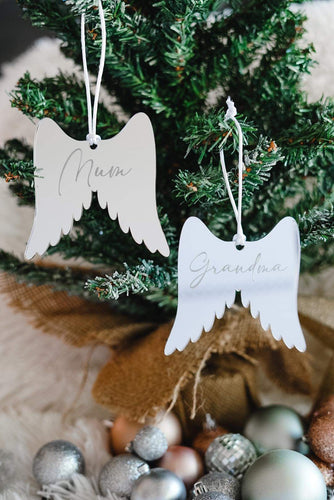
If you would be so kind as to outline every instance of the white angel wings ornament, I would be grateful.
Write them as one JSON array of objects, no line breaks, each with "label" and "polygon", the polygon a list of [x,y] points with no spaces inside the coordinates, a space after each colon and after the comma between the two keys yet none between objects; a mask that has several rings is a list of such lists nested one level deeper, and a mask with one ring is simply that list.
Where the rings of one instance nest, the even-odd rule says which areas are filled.
[{"label": "white angel wings ornament", "polygon": [[105,58],[107,36],[102,1],[98,0],[98,7],[102,33],[100,64],[98,73],[93,108],[91,103],[90,86],[86,57],[85,34],[85,13],[81,17],[81,39],[83,66],[87,100],[88,134],[85,141],[77,141],[65,134],[55,122],[48,118],[43,119],[39,123],[35,137],[34,150],[34,165],[36,169],[35,184],[35,217],[30,237],[24,255],[28,260],[36,254],[42,255],[50,245],[56,245],[63,234],[68,234],[72,228],[73,220],[78,221],[81,217],[83,208],[89,209],[92,199],[92,192],[97,192],[98,202],[102,208],[107,208],[111,219],[118,218],[120,227],[125,233],[130,230],[134,240],[139,244],[143,242],[151,252],[159,251],[164,256],[169,256],[169,248],[157,214],[155,189],[156,175],[156,160],[155,141],[151,121],[145,113],[138,113],[132,117],[122,130],[115,137],[102,141],[96,133],[98,104]]},{"label": "white angel wings ornament", "polygon": [[300,255],[299,230],[294,218],[288,217],[283,218],[268,235],[259,241],[245,242],[244,248],[239,251],[233,241],[223,241],[213,235],[203,222],[194,216],[186,220],[181,233],[178,258],[178,305],[176,318],[165,348],[165,354],[169,356],[175,349],[182,351],[190,341],[197,342],[203,330],[209,332],[213,326],[215,318],[222,319],[226,307],[230,308],[234,304],[236,292],[240,290],[242,305],[250,308],[251,315],[255,318],[259,315],[261,324],[265,331],[270,327],[275,340],[282,339],[289,348],[294,347],[303,352],[306,347],[297,312],[297,297]]},{"label": "white angel wings ornament", "polygon": [[297,299],[300,259],[300,250],[299,231],[296,221],[290,217],[283,218],[267,236],[257,241],[247,242],[241,226],[242,204],[243,152],[243,134],[239,123],[235,117],[237,112],[233,102],[229,97],[227,103],[228,108],[224,121],[232,120],[237,128],[239,140],[238,189],[238,207],[234,200],[226,169],[223,148],[220,152],[221,165],[228,195],[234,211],[237,222],[237,233],[231,242],[223,241],[213,235],[201,220],[195,217],[187,218],[181,232],[178,256],[178,305],[176,318],[165,348],[165,355],[173,353],[175,349],[182,351],[190,341],[197,342],[203,330],[210,332],[216,318],[222,318],[226,307],[230,308],[235,302],[236,291],[240,291],[242,305],[250,308],[251,315],[255,318],[259,315],[261,324],[264,330],[270,328],[274,338],[278,340],[282,339],[289,348],[295,347],[302,352],[306,347],[298,316]]},{"label": "white angel wings ornament", "polygon": [[155,189],[156,175],[156,158],[154,134],[149,117],[143,113],[136,113],[119,133],[112,138],[100,141],[94,150],[87,140],[77,141],[66,135],[53,120],[46,118],[40,121],[36,132],[34,148],[34,164],[36,169],[35,186],[35,217],[30,237],[24,255],[28,260],[36,254],[42,255],[50,245],[56,245],[63,234],[68,234],[72,228],[73,220],[78,221],[81,217],[83,208],[89,209],[92,199],[92,192],[97,192],[98,202],[102,208],[107,208],[111,219],[118,218],[120,227],[125,233],[130,231],[134,240],[139,244],[143,241],[151,252],[159,251],[164,256],[169,256],[169,248],[157,214]]}]

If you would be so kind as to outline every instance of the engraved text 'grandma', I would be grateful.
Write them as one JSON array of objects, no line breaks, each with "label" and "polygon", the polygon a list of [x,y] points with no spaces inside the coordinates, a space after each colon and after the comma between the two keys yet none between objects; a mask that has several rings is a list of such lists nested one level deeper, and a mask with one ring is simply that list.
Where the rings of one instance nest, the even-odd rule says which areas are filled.
[{"label": "engraved text 'grandma'", "polygon": [[244,266],[236,264],[224,264],[222,267],[218,268],[211,264],[207,252],[202,252],[193,258],[190,264],[190,271],[196,275],[190,284],[190,288],[196,288],[202,282],[206,275],[211,274],[218,275],[222,273],[234,273],[237,275],[250,273],[252,281],[255,281],[256,275],[265,273],[282,272],[286,270],[287,268],[278,263],[273,265],[266,265],[261,262],[262,254],[258,253],[253,263],[248,266]]}]

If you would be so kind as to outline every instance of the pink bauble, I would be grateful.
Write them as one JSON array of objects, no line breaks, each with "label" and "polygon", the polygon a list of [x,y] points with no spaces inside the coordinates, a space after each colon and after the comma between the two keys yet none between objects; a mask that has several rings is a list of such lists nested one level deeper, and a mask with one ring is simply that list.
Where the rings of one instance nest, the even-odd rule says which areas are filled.
[{"label": "pink bauble", "polygon": [[181,444],[182,440],[182,430],[181,425],[177,417],[172,413],[167,413],[160,421],[159,417],[155,422],[153,421],[152,425],[156,426],[163,432],[166,437],[169,446]]},{"label": "pink bauble", "polygon": [[183,446],[175,446],[170,446],[164,456],[158,461],[158,467],[164,468],[173,472],[184,481],[187,488],[190,488],[203,474],[204,469],[202,460],[198,452],[191,448]]}]

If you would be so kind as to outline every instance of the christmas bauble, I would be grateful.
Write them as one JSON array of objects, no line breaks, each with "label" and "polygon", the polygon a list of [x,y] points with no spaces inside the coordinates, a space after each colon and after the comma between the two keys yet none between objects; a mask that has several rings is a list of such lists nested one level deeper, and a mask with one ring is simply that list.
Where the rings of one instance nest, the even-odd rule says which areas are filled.
[{"label": "christmas bauble", "polygon": [[162,457],[165,453],[167,451],[168,445],[166,438],[162,431],[158,428],[153,426],[146,426],[139,430],[131,444],[132,451],[138,455],[138,456],[147,461],[153,461],[158,459]]},{"label": "christmas bauble", "polygon": [[314,454],[318,456],[322,461],[330,463],[334,463],[334,419],[332,414],[328,415],[320,415],[313,418],[308,432],[308,438],[310,447]]},{"label": "christmas bauble", "polygon": [[301,418],[293,409],[280,405],[271,405],[259,409],[252,414],[246,423],[244,430],[244,434],[254,445],[260,454],[276,449],[290,449],[299,451],[299,444],[304,434],[304,427]]},{"label": "christmas bauble", "polygon": [[291,450],[274,450],[263,455],[250,467],[246,473],[242,482],[242,500],[275,500],[279,499],[290,500],[326,500],[327,496],[326,487],[324,480],[320,472],[310,459],[299,453]]},{"label": "christmas bauble", "polygon": [[186,489],[181,479],[171,472],[161,468],[151,469],[150,473],[143,476],[135,482],[131,495],[131,500],[186,500]]},{"label": "christmas bauble", "polygon": [[0,493],[4,492],[4,491],[14,483],[16,478],[17,469],[13,453],[3,449],[0,449]]},{"label": "christmas bauble", "polygon": [[158,466],[175,473],[180,478],[181,478],[187,487],[191,487],[203,473],[203,463],[199,454],[193,448],[182,446],[170,446],[164,456],[159,461]]},{"label": "christmas bauble", "polygon": [[100,473],[99,482],[99,486],[102,494],[106,496],[110,493],[114,493],[121,496],[129,496],[136,481],[139,478],[143,475],[149,473],[149,465],[140,458],[130,454],[123,454],[112,458],[109,462],[107,462]]},{"label": "christmas bauble", "polygon": [[85,463],[84,458],[80,450],[73,444],[67,441],[61,440],[55,440],[44,445],[36,454],[33,461],[33,475],[40,485],[44,485],[53,484],[63,480],[68,480],[76,473],[84,474],[85,468]]},{"label": "christmas bauble", "polygon": [[168,442],[168,446],[177,445],[181,444],[182,440],[182,430],[180,422],[176,415],[170,412],[163,416],[163,418],[158,417],[151,423],[160,429],[164,434]]},{"label": "christmas bauble", "polygon": [[207,491],[214,491],[219,492],[225,495],[231,500],[239,500],[241,492],[241,488],[240,481],[231,475],[224,471],[220,472],[211,472],[200,478],[197,483],[197,489],[198,485],[202,485]]},{"label": "christmas bauble", "polygon": [[239,434],[226,434],[215,439],[210,445],[205,455],[205,461],[209,471],[224,471],[239,479],[241,478],[248,468],[257,458],[257,453],[252,443],[245,437]]}]

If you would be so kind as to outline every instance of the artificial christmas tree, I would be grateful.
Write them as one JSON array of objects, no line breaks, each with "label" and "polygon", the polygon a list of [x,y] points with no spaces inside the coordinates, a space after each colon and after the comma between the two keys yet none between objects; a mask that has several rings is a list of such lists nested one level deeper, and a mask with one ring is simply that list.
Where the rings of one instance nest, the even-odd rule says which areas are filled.
[{"label": "artificial christmas tree", "polygon": [[[142,355],[153,349],[162,355],[164,343],[171,327],[168,323],[152,333],[157,324],[173,317],[177,303],[176,279],[178,237],[182,224],[189,215],[196,215],[220,239],[231,240],[234,233],[234,215],[228,199],[219,164],[219,150],[224,147],[227,164],[236,166],[228,175],[235,195],[238,188],[236,162],[237,130],[224,121],[226,96],[231,95],[236,102],[245,141],[243,192],[243,220],[249,240],[262,238],[284,215],[293,215],[301,228],[302,270],[315,270],[333,262],[333,130],[334,103],[329,100],[309,104],[300,86],[301,78],[312,66],[312,47],[302,45],[304,15],[291,9],[289,1],[197,1],[125,2],[120,0],[103,2],[107,31],[107,45],[104,87],[115,102],[112,112],[107,105],[99,104],[98,132],[103,139],[118,133],[128,117],[139,111],[145,111],[152,121],[157,145],[157,199],[161,223],[171,250],[169,258],[151,254],[142,246],[137,246],[99,206],[95,198],[90,210],[84,212],[73,233],[48,250],[49,256],[58,253],[64,258],[81,257],[94,266],[87,269],[62,268],[21,262],[5,252],[1,253],[0,267],[26,282],[38,285],[34,293],[41,293],[40,285],[48,286],[92,300],[100,298],[109,304],[96,312],[96,304],[91,305],[92,314],[105,314],[113,318],[105,329],[95,323],[84,329],[72,323],[61,332],[77,345],[99,341],[120,349],[125,361],[138,348]],[[106,367],[94,389],[97,399],[115,411],[120,408],[136,419],[155,412],[163,405],[176,402],[180,392],[195,375],[196,389],[203,366],[215,352],[242,358],[247,365],[240,368],[247,388],[251,387],[248,362],[258,357],[262,349],[267,365],[272,351],[288,366],[296,366],[294,387],[307,391],[303,356],[295,353],[287,354],[281,345],[277,346],[246,316],[236,321],[233,311],[222,323],[217,323],[217,338],[204,336],[201,346],[184,353],[182,368],[166,386],[156,383],[157,398],[148,401],[144,391],[136,408],[130,406],[132,395],[127,386],[131,381],[129,365],[111,380],[109,376],[112,366]],[[60,74],[37,82],[26,73],[11,94],[12,104],[34,120],[48,116],[55,120],[68,135],[81,140],[86,136],[87,111],[84,85],[81,76]],[[89,1],[44,1],[18,0],[25,14],[35,25],[52,30],[61,39],[63,52],[80,66],[81,56],[79,15],[84,11],[88,25],[86,33],[88,64],[91,71],[96,73],[100,50],[100,28],[97,8]],[[34,170],[31,147],[14,138],[0,152],[0,172],[22,204],[34,203]],[[22,286],[10,288],[17,305],[38,307],[37,295],[27,302],[27,290]],[[59,332],[59,326],[39,310],[34,317],[45,330]],[[244,410],[256,403],[252,390],[245,389]],[[142,374],[143,388],[149,375],[143,362],[136,367]],[[179,358],[166,362],[164,373],[170,373]],[[127,402],[115,400],[115,383]],[[250,321],[255,332],[249,334]],[[157,358],[157,373],[162,366]],[[68,331],[76,330],[73,338]],[[135,372],[132,381],[137,382]]]}]

